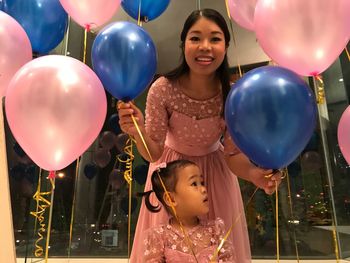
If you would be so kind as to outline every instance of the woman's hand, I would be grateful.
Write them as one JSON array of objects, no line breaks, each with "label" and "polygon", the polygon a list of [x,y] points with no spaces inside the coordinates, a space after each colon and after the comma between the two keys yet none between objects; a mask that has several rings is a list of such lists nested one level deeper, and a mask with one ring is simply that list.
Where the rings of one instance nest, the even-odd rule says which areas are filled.
[{"label": "woman's hand", "polygon": [[138,135],[138,132],[131,117],[131,115],[133,115],[142,133],[143,131],[144,133],[144,117],[141,111],[131,102],[123,103],[125,102],[119,101],[118,100],[117,107],[119,118],[119,124],[122,131],[134,137]]},{"label": "woman's hand", "polygon": [[265,191],[265,193],[270,195],[274,193],[276,189],[276,183],[278,187],[281,182],[282,175],[280,171],[277,170],[274,174],[272,169],[263,169],[256,166],[252,164],[251,169],[250,167],[249,175],[251,182],[257,186]]}]

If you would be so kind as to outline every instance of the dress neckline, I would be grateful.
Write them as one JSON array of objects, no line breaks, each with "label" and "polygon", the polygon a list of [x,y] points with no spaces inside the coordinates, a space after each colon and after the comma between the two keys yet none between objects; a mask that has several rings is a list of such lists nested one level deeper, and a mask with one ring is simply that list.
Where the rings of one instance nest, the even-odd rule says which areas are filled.
[{"label": "dress neckline", "polygon": [[175,82],[176,87],[180,94],[184,95],[184,96],[190,100],[197,102],[204,103],[202,102],[213,101],[218,97],[221,96],[222,92],[222,91],[221,87],[218,93],[217,93],[213,96],[209,98],[205,99],[197,99],[192,97],[187,94],[181,89],[181,85],[179,81],[179,79],[178,78]]}]

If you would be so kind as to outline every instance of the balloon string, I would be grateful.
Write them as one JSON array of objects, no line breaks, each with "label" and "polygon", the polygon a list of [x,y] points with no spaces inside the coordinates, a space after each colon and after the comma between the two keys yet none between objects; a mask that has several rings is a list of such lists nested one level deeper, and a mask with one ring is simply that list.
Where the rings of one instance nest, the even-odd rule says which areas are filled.
[{"label": "balloon string", "polygon": [[80,156],[77,160],[76,166],[75,181],[73,197],[71,213],[70,227],[69,234],[69,241],[68,254],[68,258],[70,258],[71,254],[71,248],[73,231],[74,217],[75,208],[76,200],[77,187],[78,183],[78,179],[80,160]]},{"label": "balloon string", "polygon": [[[229,23],[232,36],[233,42],[235,47],[237,48],[237,42],[235,37],[235,33],[234,33],[232,21],[231,16],[232,18],[229,7],[228,0],[225,0],[225,4],[227,13],[229,18]],[[240,65],[238,53],[237,54],[237,65],[239,73],[239,76],[242,77],[243,73],[242,75],[241,65]]]},{"label": "balloon string", "polygon": [[[54,179],[50,178],[51,190],[47,192],[41,192],[41,169],[40,171],[37,190],[33,197],[36,202],[36,212],[30,212],[30,214],[34,216],[39,225],[37,232],[38,238],[35,242],[35,249],[34,253],[35,257],[40,257],[44,255],[44,250],[40,243],[44,238],[43,233],[47,232],[45,258],[45,262],[47,262],[48,256],[48,250],[50,235],[52,216],[52,206],[53,196],[55,185]],[[50,208],[50,212],[48,222],[48,229],[46,230],[45,218],[44,214],[45,214],[47,208]],[[45,197],[51,195],[51,202]],[[55,172],[49,172],[51,176],[53,175],[51,174]],[[36,230],[36,223],[35,228]]]},{"label": "balloon string", "polygon": [[87,46],[87,35],[90,30],[90,25],[86,25],[84,32],[84,40],[83,55],[83,63],[86,64],[86,60]]},{"label": "balloon string", "polygon": [[[178,217],[176,211],[169,193],[161,177],[158,168],[157,173],[157,175],[159,179],[167,199],[168,200],[174,216],[176,220],[179,224],[180,228],[189,247],[197,263],[198,263],[198,261],[195,253],[193,247],[192,243],[185,230],[182,223]],[[151,162],[154,162],[153,159],[143,135],[135,118],[132,114],[131,118],[138,133],[140,137],[144,147],[149,157]]]},{"label": "balloon string", "polygon": [[50,207],[49,214],[48,225],[46,242],[45,253],[45,263],[49,262],[48,261],[49,251],[50,238],[52,221],[53,211],[54,192],[55,188],[55,178],[51,179],[50,177],[51,189],[51,202],[50,200],[51,205]]},{"label": "balloon string", "polygon": [[229,9],[228,0],[225,0],[225,4],[227,13],[229,19],[231,19],[231,15]]},{"label": "balloon string", "polygon": [[[285,168],[284,171],[286,175],[287,180],[288,196],[289,203],[290,209],[291,219],[294,223],[294,218],[293,207],[291,191],[290,184],[289,174],[287,168]],[[299,254],[297,242],[295,228],[295,224],[293,228],[294,243],[296,252],[297,262],[299,263]]]},{"label": "balloon string", "polygon": [[345,52],[346,50],[347,57],[350,63],[350,55],[348,50],[346,46],[345,48]]},{"label": "balloon string", "polygon": [[142,27],[141,14],[141,12],[142,0],[139,0],[138,16],[138,20],[137,24],[141,27]]},{"label": "balloon string", "polygon": [[279,263],[280,255],[279,237],[279,211],[278,207],[279,203],[278,196],[278,185],[276,181],[275,183],[275,195],[276,216],[275,214],[276,220],[276,249],[277,263]]},{"label": "balloon string", "polygon": [[316,81],[317,93],[317,104],[324,104],[325,102],[325,96],[324,87],[324,83],[322,79],[321,75],[316,75],[314,79]]},{"label": "balloon string", "polygon": [[197,9],[200,10],[201,10],[201,0],[197,0]]},{"label": "balloon string", "polygon": [[132,203],[132,182],[133,178],[132,173],[132,163],[135,157],[133,153],[133,145],[134,139],[130,136],[126,143],[126,145],[124,149],[124,151],[128,156],[127,160],[125,160],[119,159],[119,161],[124,163],[126,164],[126,168],[124,172],[124,178],[128,184],[129,186],[129,193],[128,212],[128,258],[130,257],[131,247],[131,217],[132,211],[131,213]]},{"label": "balloon string", "polygon": [[[238,223],[238,221],[242,215],[244,211],[241,211],[237,217],[233,220],[231,225],[229,229],[222,240],[221,241],[219,245],[216,249],[211,259],[212,261],[216,261],[218,256],[219,252],[223,246],[229,236],[232,231],[233,227]],[[248,206],[252,200],[256,193],[259,188],[257,186],[253,193],[248,200],[246,204],[246,207],[248,207]]]}]

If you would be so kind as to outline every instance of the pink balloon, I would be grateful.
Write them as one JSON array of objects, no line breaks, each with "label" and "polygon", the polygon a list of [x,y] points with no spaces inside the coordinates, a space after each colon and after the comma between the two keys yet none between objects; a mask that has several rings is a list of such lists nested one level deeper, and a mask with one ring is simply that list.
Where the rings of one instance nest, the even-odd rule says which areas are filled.
[{"label": "pink balloon", "polygon": [[6,113],[11,131],[17,141],[32,160],[43,169],[50,171],[59,170],[67,166],[80,156],[92,143],[97,137],[103,125],[107,110],[106,96],[102,84],[94,72],[87,66],[81,62],[70,57],[55,55],[49,55],[32,60],[20,69],[13,78],[9,86],[5,103]]},{"label": "pink balloon", "polygon": [[254,31],[254,16],[255,8],[257,0],[228,0],[228,5],[230,13],[231,16],[234,21],[241,26],[249,30]]},{"label": "pink balloon", "polygon": [[29,38],[24,30],[17,21],[10,16],[0,10],[0,98],[6,95],[6,91],[9,83],[11,79],[17,71],[21,67],[32,59],[32,49]]},{"label": "pink balloon", "polygon": [[338,126],[337,134],[339,147],[344,157],[348,164],[350,164],[350,106],[348,106],[341,116]]},{"label": "pink balloon", "polygon": [[350,15],[348,14],[350,9],[350,0],[275,0],[261,0],[257,2],[254,20],[257,38],[261,46],[267,54],[276,62],[280,65],[288,68],[303,76],[311,76],[319,74],[328,68],[337,58],[345,47],[349,40],[350,34]]},{"label": "pink balloon", "polygon": [[100,26],[107,22],[114,14],[120,5],[120,0],[60,0],[61,4],[66,11],[73,19],[76,22],[85,28],[92,28]]}]

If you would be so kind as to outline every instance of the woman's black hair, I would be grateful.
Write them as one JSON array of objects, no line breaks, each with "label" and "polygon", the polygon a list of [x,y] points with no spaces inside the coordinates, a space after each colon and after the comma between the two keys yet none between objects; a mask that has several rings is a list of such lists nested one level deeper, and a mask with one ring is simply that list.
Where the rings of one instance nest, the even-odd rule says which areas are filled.
[{"label": "woman's black hair", "polygon": [[[180,65],[168,73],[164,74],[165,77],[171,80],[174,80],[189,72],[189,67],[185,59],[184,54],[184,50],[186,37],[190,29],[199,19],[203,17],[214,22],[214,23],[220,27],[224,34],[226,47],[230,46],[229,45],[230,39],[230,33],[228,27],[224,18],[219,12],[213,9],[202,9],[193,11],[186,20],[183,27],[181,34],[181,47],[182,51],[181,56],[181,61]],[[229,66],[227,56],[227,54],[225,54],[224,60],[217,70],[216,72],[221,82],[223,99],[223,104],[225,104],[226,99],[230,89],[230,81]]]},{"label": "woman's black hair", "polygon": [[160,176],[164,184],[167,191],[170,192],[174,192],[178,179],[178,169],[186,167],[190,165],[197,165],[191,161],[187,160],[179,159],[181,160],[177,160],[167,163],[166,168],[159,168],[154,171],[151,176],[152,190],[142,193],[137,194],[145,197],[145,204],[148,210],[155,213],[160,211],[161,207],[152,205],[150,201],[150,195],[153,191],[157,198],[163,205],[168,211],[170,211],[167,205],[164,200],[164,196],[165,190],[158,176]]}]

